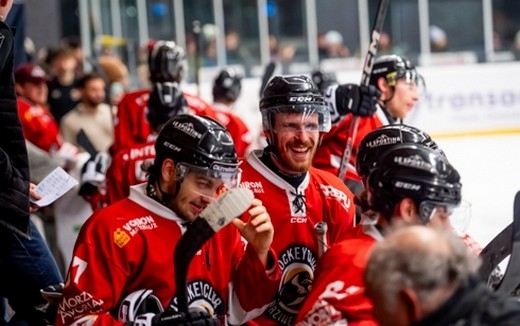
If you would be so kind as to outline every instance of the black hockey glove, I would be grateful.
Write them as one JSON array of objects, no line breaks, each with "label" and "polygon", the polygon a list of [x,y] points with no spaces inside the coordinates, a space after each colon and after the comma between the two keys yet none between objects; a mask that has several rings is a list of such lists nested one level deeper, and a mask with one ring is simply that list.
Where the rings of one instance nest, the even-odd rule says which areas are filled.
[{"label": "black hockey glove", "polygon": [[167,326],[171,325],[188,326],[218,326],[218,319],[214,318],[211,318],[207,312],[199,310],[191,312],[187,315],[185,313],[172,311],[169,310],[158,314],[147,313],[139,316],[132,322],[126,322],[124,326]]},{"label": "black hockey glove", "polygon": [[325,94],[325,101],[328,103],[331,114],[332,122],[335,123],[347,115],[352,114],[356,116],[370,116],[374,114],[376,110],[376,104],[380,94],[376,87],[372,85],[368,86],[353,84],[344,84],[342,85],[334,85],[328,88]]},{"label": "black hockey glove", "polygon": [[106,173],[109,166],[111,162],[111,158],[109,154],[102,152],[98,152],[95,156],[90,158],[83,166],[81,172],[81,178],[79,194],[82,196],[91,196],[96,192],[98,187],[104,183],[106,179]]}]

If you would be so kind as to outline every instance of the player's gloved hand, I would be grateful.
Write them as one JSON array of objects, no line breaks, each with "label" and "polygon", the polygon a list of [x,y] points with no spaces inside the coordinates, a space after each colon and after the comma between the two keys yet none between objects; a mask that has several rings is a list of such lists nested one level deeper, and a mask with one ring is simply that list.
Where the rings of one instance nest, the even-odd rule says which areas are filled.
[{"label": "player's gloved hand", "polygon": [[94,212],[95,211],[106,206],[106,173],[111,161],[109,154],[102,152],[98,152],[95,156],[90,158],[83,166],[81,173],[79,195],[89,202]]},{"label": "player's gloved hand", "polygon": [[64,284],[60,282],[59,284],[51,285],[44,288],[40,290],[41,295],[47,302],[36,307],[36,310],[43,314],[44,318],[49,325],[54,325],[55,318],[57,313],[59,303],[62,297]]},{"label": "player's gloved hand", "polygon": [[125,326],[167,326],[171,325],[192,326],[218,326],[218,319],[210,317],[207,312],[200,310],[186,314],[181,312],[177,312],[169,310],[158,314],[149,313],[139,316],[132,322],[125,323]]},{"label": "player's gloved hand", "polygon": [[332,123],[336,123],[342,118],[349,114],[352,114],[356,116],[370,116],[374,114],[376,110],[376,104],[380,94],[376,87],[372,85],[368,86],[354,84],[332,85],[325,91],[325,100],[330,108]]},{"label": "player's gloved hand", "polygon": [[95,156],[90,158],[82,167],[81,176],[80,189],[79,194],[83,196],[91,196],[96,192],[98,187],[104,183],[106,179],[106,173],[111,161],[110,155],[106,153],[102,152],[98,152]]}]

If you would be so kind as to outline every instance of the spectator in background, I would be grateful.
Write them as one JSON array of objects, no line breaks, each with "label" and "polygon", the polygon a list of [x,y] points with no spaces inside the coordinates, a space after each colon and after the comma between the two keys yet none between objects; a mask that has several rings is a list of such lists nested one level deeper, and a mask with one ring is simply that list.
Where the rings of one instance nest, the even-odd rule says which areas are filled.
[{"label": "spectator in background", "polygon": [[325,33],[319,33],[318,36],[317,40],[319,59],[322,60],[328,57],[327,41],[325,35]]},{"label": "spectator in background", "polygon": [[60,128],[64,141],[70,142],[76,146],[80,146],[77,141],[77,136],[81,129],[85,132],[96,150],[102,152],[107,152],[113,141],[113,122],[112,109],[108,104],[104,103],[106,95],[106,82],[100,74],[96,73],[89,73],[84,76],[78,81],[77,86],[80,93],[81,102],[64,116],[60,124]]},{"label": "spectator in background", "polygon": [[478,259],[454,233],[447,231],[440,231],[424,226],[410,226],[391,233],[375,246],[369,258],[364,275],[367,296],[373,301],[374,316],[381,326],[390,326],[467,325],[520,325],[520,302],[515,298],[505,297],[493,292],[477,279],[475,275],[479,265]]},{"label": "spectator in background", "polygon": [[430,49],[432,53],[443,52],[447,51],[448,47],[448,40],[447,35],[445,31],[439,27],[435,25],[431,25],[429,30],[430,44]]},{"label": "spectator in background", "polygon": [[80,99],[80,93],[75,89],[78,78],[76,73],[77,63],[74,52],[66,48],[60,48],[55,51],[51,51],[49,60],[51,73],[51,79],[48,84],[49,92],[47,103],[48,103],[52,114],[58,123],[59,124],[63,116],[78,104]]},{"label": "spectator in background", "polygon": [[325,34],[325,38],[327,45],[327,57],[330,58],[346,57],[350,56],[350,50],[344,45],[343,36],[339,32],[334,30],[330,30]]},{"label": "spectator in background", "polygon": [[[62,278],[53,257],[41,235],[30,220],[30,197],[38,197],[37,193],[30,190],[30,178],[27,153],[22,129],[17,110],[13,73],[14,59],[13,55],[14,39],[12,31],[4,22],[13,4],[12,0],[0,1],[0,33],[3,37],[0,48],[0,103],[1,126],[0,127],[0,208],[1,212],[0,217],[0,295],[8,300],[10,307],[14,309],[15,314],[10,321],[13,325],[47,325],[44,316],[34,308],[45,301],[40,294],[40,289],[52,284],[61,282]],[[1,306],[0,324],[6,324],[4,312]]]},{"label": "spectator in background", "polygon": [[517,32],[512,46],[512,50],[516,60],[520,60],[520,31],[518,32]]},{"label": "spectator in background", "polygon": [[83,62],[84,58],[84,52],[82,46],[80,36],[70,36],[65,38],[61,40],[61,46],[71,51],[76,61],[76,67],[75,72],[77,77],[83,76],[84,72]]},{"label": "spectator in background", "polygon": [[38,65],[27,63],[18,67],[15,72],[15,84],[16,92],[18,96],[17,101],[19,115],[22,125],[23,132],[26,139],[41,149],[49,153],[57,150],[62,145],[62,140],[59,131],[59,127],[51,113],[47,109],[46,104],[48,93],[48,88],[47,86],[48,78],[43,70]]},{"label": "spectator in background", "polygon": [[126,91],[128,91],[129,87],[129,72],[127,67],[122,60],[117,57],[113,56],[103,56],[98,59],[98,63],[102,71],[106,77],[108,86],[108,97],[109,101],[112,106],[116,107]]}]

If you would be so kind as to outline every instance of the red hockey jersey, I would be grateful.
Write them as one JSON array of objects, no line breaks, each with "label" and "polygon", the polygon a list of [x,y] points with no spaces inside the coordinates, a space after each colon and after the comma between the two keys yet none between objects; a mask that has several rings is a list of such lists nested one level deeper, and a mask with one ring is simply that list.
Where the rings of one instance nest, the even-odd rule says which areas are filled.
[{"label": "red hockey jersey", "polygon": [[18,112],[20,119],[24,136],[27,140],[44,151],[48,152],[59,149],[63,142],[60,134],[58,125],[51,113],[45,108],[38,105],[33,105],[23,99],[19,98],[17,100]]},{"label": "red hockey jersey", "polygon": [[[129,198],[101,210],[91,216],[83,226],[78,236],[56,319],[56,325],[68,325],[75,321],[82,325],[124,325],[113,317],[120,303],[128,294],[141,289],[151,289],[166,308],[176,309],[174,273],[173,251],[184,230],[184,221],[167,208],[146,195],[145,185],[132,187]],[[275,293],[280,277],[279,268],[269,275],[255,252],[249,248],[245,250],[240,234],[234,225],[229,225],[213,236],[194,257],[187,272],[189,306],[207,310],[211,314],[239,325],[248,319],[248,313],[267,304]],[[263,288],[252,296],[252,288]]]},{"label": "red hockey jersey", "polygon": [[256,325],[292,325],[300,309],[307,294],[311,287],[318,258],[318,240],[315,234],[314,226],[317,222],[326,221],[328,226],[327,239],[329,244],[335,243],[345,238],[346,234],[353,228],[354,224],[355,207],[352,194],[341,180],[325,171],[311,168],[300,186],[296,189],[272,171],[260,161],[261,151],[253,151],[248,155],[247,159],[241,166],[243,172],[240,186],[252,190],[256,198],[260,199],[270,215],[275,231],[275,235],[272,247],[278,253],[279,263],[282,269],[282,279],[279,285],[277,295],[273,297],[264,314],[249,324]]},{"label": "red hockey jersey", "polygon": [[144,145],[140,145],[127,149],[122,150],[113,156],[110,166],[106,174],[106,179],[107,203],[111,204],[128,196],[130,190],[130,186],[145,182],[147,180],[146,173],[143,169],[143,166],[153,163],[153,161],[156,155],[154,146],[156,142],[152,141]]},{"label": "red hockey jersey", "polygon": [[222,124],[228,130],[232,137],[234,142],[238,157],[243,159],[250,149],[251,144],[252,146],[253,139],[252,135],[248,127],[240,117],[231,112],[227,108],[220,108],[221,104],[215,103],[213,106],[216,120]]},{"label": "red hockey jersey", "polygon": [[[337,176],[338,175],[342,157],[344,152],[348,137],[350,123],[353,115],[349,114],[342,120],[338,124],[334,125],[330,132],[324,134],[322,142],[318,149],[313,161],[313,166],[330,172]],[[378,104],[376,112],[372,116],[366,117],[359,117],[359,123],[356,136],[353,142],[353,147],[350,156],[346,174],[343,179],[361,181],[355,169],[355,159],[360,142],[368,133],[377,128],[390,123],[382,108]]]},{"label": "red hockey jersey", "polygon": [[301,326],[316,325],[329,325],[333,324],[355,326],[367,326],[378,325],[372,316],[373,307],[369,298],[364,295],[364,288],[363,275],[370,252],[376,241],[381,240],[382,236],[373,225],[358,225],[352,232],[349,239],[330,247],[320,261],[312,288],[298,315],[295,325]]},{"label": "red hockey jersey", "polygon": [[[111,153],[118,153],[120,150],[129,148],[146,143],[151,132],[151,128],[146,117],[146,109],[149,97],[150,90],[137,90],[137,91],[126,93],[119,103],[114,126],[114,143],[111,149]],[[213,111],[210,105],[196,96],[185,93],[182,93],[192,114],[209,116],[215,118]]]}]

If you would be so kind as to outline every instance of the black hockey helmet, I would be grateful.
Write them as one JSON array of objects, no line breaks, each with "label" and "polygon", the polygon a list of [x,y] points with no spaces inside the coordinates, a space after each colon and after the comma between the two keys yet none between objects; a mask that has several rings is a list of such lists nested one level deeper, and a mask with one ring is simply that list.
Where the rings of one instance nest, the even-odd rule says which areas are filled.
[{"label": "black hockey helmet", "polygon": [[324,98],[316,84],[308,77],[308,76],[302,75],[296,76],[276,76],[271,79],[264,90],[263,96],[260,102],[260,109],[262,116],[263,130],[272,130],[275,113],[297,113],[301,114],[306,118],[314,114],[318,114],[319,120],[319,125],[318,127],[320,132],[328,132],[331,127],[331,122],[330,113],[327,105],[324,100]]},{"label": "black hockey helmet", "polygon": [[316,69],[311,73],[311,77],[314,82],[316,83],[322,94],[325,94],[326,89],[330,86],[333,85],[338,84],[337,78],[335,73],[333,72],[327,72],[322,69]]},{"label": "black hockey helmet", "polygon": [[373,130],[362,139],[359,145],[356,157],[356,169],[358,174],[362,179],[366,179],[370,171],[377,166],[380,156],[392,146],[402,143],[412,143],[421,144],[440,152],[445,155],[427,133],[415,127],[403,124],[389,124]]},{"label": "black hockey helmet", "polygon": [[419,209],[419,218],[424,223],[428,223],[436,207],[443,206],[449,210],[458,206],[461,202],[461,188],[460,175],[452,165],[447,161],[446,157],[433,149],[420,144],[398,144],[390,148],[382,155],[378,165],[368,174],[369,200],[371,208],[376,212],[380,213],[386,218],[391,218],[396,205],[404,198],[409,198],[413,200]]},{"label": "black hockey helmet", "polygon": [[220,98],[224,98],[228,100],[233,102],[237,100],[240,95],[241,91],[241,86],[242,76],[236,72],[233,68],[226,67],[217,76],[214,81],[212,92],[214,99]]},{"label": "black hockey helmet", "polygon": [[189,171],[195,171],[215,178],[222,179],[228,187],[236,187],[240,179],[239,161],[232,138],[226,128],[210,118],[192,115],[181,114],[174,117],[167,121],[161,129],[155,144],[156,158],[155,165],[159,166],[166,158],[170,158],[176,163],[176,173],[177,180],[181,181]]},{"label": "black hockey helmet", "polygon": [[177,83],[173,82],[166,82],[162,83],[155,83],[151,92],[147,106],[146,117],[152,129],[156,130],[168,120],[174,116],[181,114],[187,114],[188,110],[187,103]]},{"label": "black hockey helmet", "polygon": [[422,76],[418,74],[414,65],[407,58],[396,55],[383,55],[375,60],[369,83],[372,85],[377,86],[377,80],[381,77],[385,78],[389,86],[395,87],[398,79],[405,78],[409,81],[414,81],[418,85],[425,84]]},{"label": "black hockey helmet", "polygon": [[155,83],[158,82],[180,82],[182,79],[182,75],[186,65],[185,58],[185,52],[183,48],[179,46],[173,41],[158,40],[149,47],[148,60],[151,81]]}]

